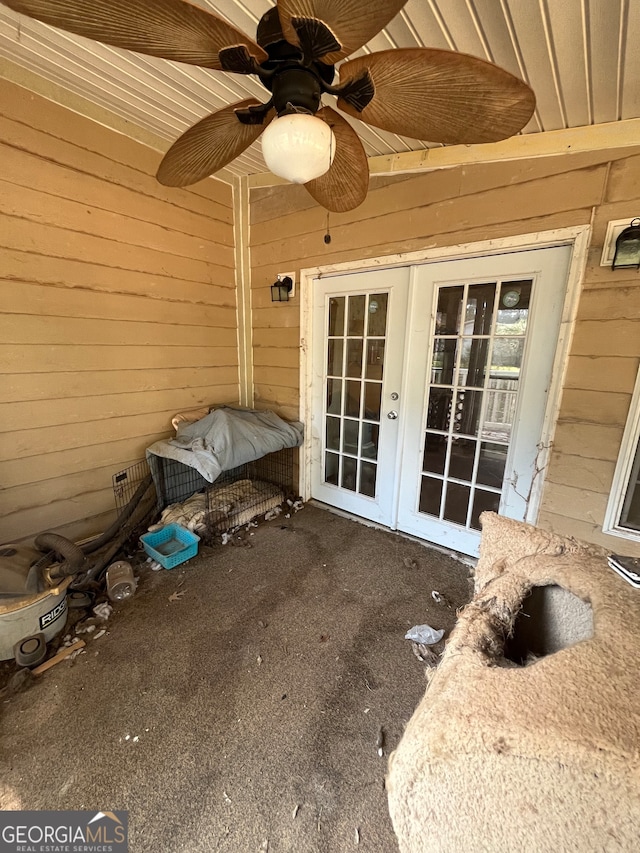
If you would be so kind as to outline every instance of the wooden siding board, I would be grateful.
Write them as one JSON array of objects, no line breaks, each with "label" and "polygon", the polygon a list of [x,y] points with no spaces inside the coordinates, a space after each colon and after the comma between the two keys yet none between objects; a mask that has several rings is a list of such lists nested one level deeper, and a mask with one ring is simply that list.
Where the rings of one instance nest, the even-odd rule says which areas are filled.
[{"label": "wooden siding board", "polygon": [[[90,258],[85,259],[57,257],[24,249],[13,249],[3,248],[0,278],[13,282],[24,282],[91,291],[142,296],[146,299],[157,299],[167,303],[183,302],[228,307],[235,307],[234,272],[211,264],[208,280],[204,282],[192,281],[185,277],[177,280],[163,273],[155,274],[145,269],[133,271],[119,268],[115,274],[113,267],[100,265]],[[0,248],[3,241],[0,234]]]},{"label": "wooden siding board", "polygon": [[63,401],[68,406],[73,406],[69,398],[93,396],[98,388],[101,395],[128,394],[137,399],[149,392],[210,388],[215,388],[219,385],[233,385],[237,380],[237,364],[224,367],[216,365],[208,367],[158,368],[141,371],[133,370],[121,370],[101,371],[98,377],[91,371],[73,371],[56,373],[54,383],[49,372],[5,374],[0,375],[0,397],[3,403],[10,403],[45,400]]}]

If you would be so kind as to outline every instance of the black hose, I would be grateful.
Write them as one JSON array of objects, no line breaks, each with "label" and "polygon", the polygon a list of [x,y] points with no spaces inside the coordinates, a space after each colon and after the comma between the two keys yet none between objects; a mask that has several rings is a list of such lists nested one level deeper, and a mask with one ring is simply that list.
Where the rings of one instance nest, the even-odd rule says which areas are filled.
[{"label": "black hose", "polygon": [[96,538],[80,546],[84,554],[90,554],[96,551],[111,540],[118,532],[133,513],[152,482],[152,477],[150,473],[140,484],[138,488],[126,506],[106,531]]},{"label": "black hose", "polygon": [[30,568],[29,576],[33,572],[39,572],[44,562],[49,556],[49,552],[53,552],[62,559],[55,569],[54,577],[60,578],[77,573],[84,566],[85,556],[81,548],[70,540],[58,534],[49,531],[38,534],[35,540],[35,545],[38,550],[46,552],[44,557],[39,560]]}]

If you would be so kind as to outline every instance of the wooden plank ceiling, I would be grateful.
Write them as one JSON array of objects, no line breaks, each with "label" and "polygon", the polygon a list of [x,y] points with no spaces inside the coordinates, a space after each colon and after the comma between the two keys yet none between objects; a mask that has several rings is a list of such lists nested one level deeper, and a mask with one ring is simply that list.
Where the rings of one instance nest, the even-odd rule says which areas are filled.
[{"label": "wooden plank ceiling", "polygon": [[[462,51],[494,62],[526,80],[537,94],[537,111],[523,133],[536,133],[640,117],[640,0],[409,0],[402,12],[359,53],[398,47],[426,46]],[[0,57],[74,93],[151,133],[168,144],[203,116],[225,105],[253,95],[264,100],[265,90],[255,79],[216,72],[123,51],[73,36],[19,15],[0,4]],[[196,0],[254,37],[259,18],[272,4],[269,0]],[[354,120],[369,157],[432,147],[428,141],[421,142],[378,131]],[[237,176],[266,172],[258,142],[230,165],[229,171]]]}]

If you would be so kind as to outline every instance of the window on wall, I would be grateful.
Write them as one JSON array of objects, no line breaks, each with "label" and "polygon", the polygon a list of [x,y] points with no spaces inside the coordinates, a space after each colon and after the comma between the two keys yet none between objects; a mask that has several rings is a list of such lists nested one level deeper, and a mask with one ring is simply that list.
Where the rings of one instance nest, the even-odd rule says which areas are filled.
[{"label": "window on wall", "polygon": [[640,372],[639,372],[614,477],[611,493],[602,531],[640,541]]}]

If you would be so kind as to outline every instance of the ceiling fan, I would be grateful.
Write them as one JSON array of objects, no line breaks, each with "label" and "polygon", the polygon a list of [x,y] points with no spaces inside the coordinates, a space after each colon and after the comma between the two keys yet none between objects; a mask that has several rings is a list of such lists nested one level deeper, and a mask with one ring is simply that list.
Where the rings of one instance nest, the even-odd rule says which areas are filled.
[{"label": "ceiling fan", "polygon": [[355,129],[338,111],[321,103],[323,94],[337,96],[337,107],[347,115],[394,134],[446,144],[490,143],[514,135],[528,122],[535,108],[535,95],[524,82],[492,63],[461,53],[429,48],[392,49],[361,56],[339,65],[339,82],[335,83],[336,64],[363,46],[392,20],[407,0],[281,0],[262,16],[255,42],[212,12],[185,0],[0,0],[15,11],[68,31],[124,49],[222,71],[256,76],[270,93],[268,100],[247,99],[214,112],[191,127],[167,151],[156,175],[162,185],[188,186],[222,169],[263,134],[263,155],[272,171],[304,185],[317,202],[331,211],[342,212],[356,208],[366,198],[369,176],[367,157]]}]

